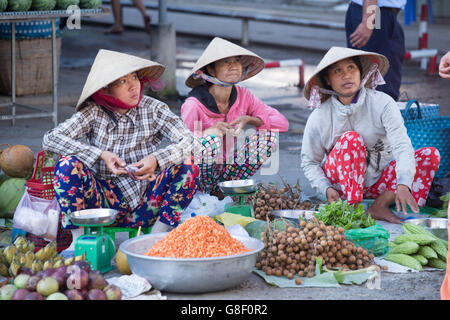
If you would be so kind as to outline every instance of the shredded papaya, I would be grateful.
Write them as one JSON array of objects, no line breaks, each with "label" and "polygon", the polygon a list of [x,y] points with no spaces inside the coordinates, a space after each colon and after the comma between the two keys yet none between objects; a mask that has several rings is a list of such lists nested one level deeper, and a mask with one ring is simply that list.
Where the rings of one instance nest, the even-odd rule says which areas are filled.
[{"label": "shredded papaya", "polygon": [[145,255],[150,256],[177,258],[203,258],[225,256],[233,255],[250,251],[250,249],[246,248],[242,242],[232,237],[226,229],[217,223],[211,218],[207,216],[195,216],[187,220],[171,231],[163,238],[155,243],[152,247]]}]

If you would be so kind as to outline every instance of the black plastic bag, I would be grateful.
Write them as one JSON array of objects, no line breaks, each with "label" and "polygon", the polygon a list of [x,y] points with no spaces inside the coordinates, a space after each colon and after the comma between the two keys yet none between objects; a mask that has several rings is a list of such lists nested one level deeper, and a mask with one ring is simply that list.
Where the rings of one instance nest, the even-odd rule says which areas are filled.
[{"label": "black plastic bag", "polygon": [[427,206],[439,209],[443,207],[443,202],[440,198],[450,192],[450,173],[446,173],[448,174],[443,178],[439,178],[435,177],[433,181],[427,198],[426,205]]}]

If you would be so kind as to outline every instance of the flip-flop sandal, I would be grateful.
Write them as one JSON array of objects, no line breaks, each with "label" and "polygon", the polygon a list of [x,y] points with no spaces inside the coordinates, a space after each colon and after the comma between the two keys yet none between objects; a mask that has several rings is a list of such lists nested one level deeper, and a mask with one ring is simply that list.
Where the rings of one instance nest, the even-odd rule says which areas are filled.
[{"label": "flip-flop sandal", "polygon": [[115,30],[108,30],[103,33],[106,35],[112,34],[116,34],[118,35],[123,33],[123,31]]}]

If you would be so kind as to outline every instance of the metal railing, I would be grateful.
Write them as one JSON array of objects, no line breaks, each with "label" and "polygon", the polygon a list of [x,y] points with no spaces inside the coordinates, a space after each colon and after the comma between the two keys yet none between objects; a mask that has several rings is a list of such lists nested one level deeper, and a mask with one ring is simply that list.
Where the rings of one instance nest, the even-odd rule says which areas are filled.
[{"label": "metal railing", "polygon": [[[238,19],[242,21],[241,40],[242,45],[247,46],[249,43],[249,21],[253,21],[283,24],[325,29],[345,30],[345,23],[329,22],[312,20],[274,15],[258,13],[251,13],[243,11],[233,10],[220,10],[208,8],[194,7],[172,4],[167,4],[167,11],[170,12],[191,14],[230,18]],[[144,6],[149,10],[158,10],[158,3],[148,3]],[[134,7],[131,1],[126,0],[121,2],[122,7]],[[102,5],[111,5],[111,0],[104,0]]]}]

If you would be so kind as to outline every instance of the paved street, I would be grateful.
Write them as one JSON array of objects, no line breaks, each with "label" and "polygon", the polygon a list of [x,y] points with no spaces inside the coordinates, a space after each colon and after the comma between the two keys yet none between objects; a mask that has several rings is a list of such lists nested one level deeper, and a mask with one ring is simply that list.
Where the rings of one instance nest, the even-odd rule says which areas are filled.
[{"label": "paved street", "polygon": [[[196,295],[178,294],[167,294],[168,299],[393,299],[439,299],[439,288],[444,276],[442,271],[408,274],[382,273],[381,290],[371,290],[364,286],[348,286],[324,290],[319,288],[297,289],[281,289],[270,286],[254,273],[242,284],[236,288],[222,292]],[[101,48],[121,51],[149,58],[151,49],[148,35],[139,29],[140,21],[136,9],[126,9],[124,17],[125,23],[130,27],[121,35],[103,35],[106,25],[82,24],[81,30],[64,30],[59,81],[59,122],[63,121],[71,116],[96,53]],[[268,104],[278,108],[290,121],[290,131],[280,135],[279,172],[288,182],[295,183],[299,178],[301,187],[306,196],[315,196],[300,169],[300,156],[302,133],[310,111],[306,108],[301,89],[297,87],[299,74],[296,68],[265,69],[255,77],[242,84]],[[250,38],[257,42],[251,42],[249,49],[257,53],[267,61],[300,58],[306,62],[306,80],[327,49],[331,45],[344,45],[345,37],[342,32],[332,31],[314,31],[291,26],[250,23]],[[184,15],[169,14],[169,19],[176,24],[177,34],[177,88],[181,97],[179,101],[167,101],[173,111],[178,113],[183,98],[189,92],[184,82],[192,66],[211,38],[212,34],[238,40],[240,36],[240,23],[226,19],[203,17],[192,17],[188,18]],[[420,69],[417,61],[409,61],[404,64],[404,74],[402,84],[402,99],[416,98],[420,101],[441,104],[441,115],[450,115],[450,83],[436,76],[430,76]],[[40,119],[19,120],[13,128],[8,121],[0,121],[0,143],[23,144],[30,146],[34,152],[40,151],[43,134],[53,126],[49,117]],[[448,30],[448,25],[435,25],[436,37],[430,36],[430,47],[435,44],[439,46],[440,52],[450,48],[450,40],[444,30]],[[35,97],[19,97],[19,102],[51,109],[51,95],[43,95]],[[258,173],[255,178],[260,181],[273,181],[280,182],[278,175],[262,175]],[[412,31],[406,35],[412,40],[406,45],[412,48],[417,45]],[[110,16],[96,20],[103,23],[112,21]],[[153,22],[157,21],[156,12],[151,12]],[[7,96],[0,96],[0,103],[8,100]],[[301,45],[287,47],[293,43],[301,43]]]}]

